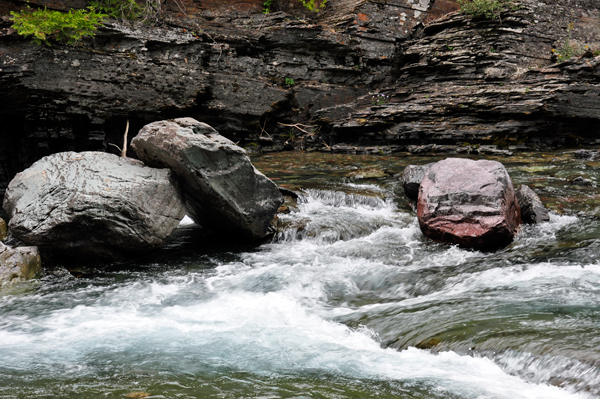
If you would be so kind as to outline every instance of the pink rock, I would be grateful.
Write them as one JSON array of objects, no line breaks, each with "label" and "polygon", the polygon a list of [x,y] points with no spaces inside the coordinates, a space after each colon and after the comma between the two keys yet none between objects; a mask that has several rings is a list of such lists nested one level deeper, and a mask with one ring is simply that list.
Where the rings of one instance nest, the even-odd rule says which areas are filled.
[{"label": "pink rock", "polygon": [[473,248],[481,250],[493,250],[501,248],[512,242],[521,222],[521,214],[512,182],[504,166],[500,162],[484,160],[475,161],[470,159],[448,158],[433,165],[422,180],[419,191],[417,206],[417,214],[421,230],[425,236],[435,241],[460,245],[462,247]]}]

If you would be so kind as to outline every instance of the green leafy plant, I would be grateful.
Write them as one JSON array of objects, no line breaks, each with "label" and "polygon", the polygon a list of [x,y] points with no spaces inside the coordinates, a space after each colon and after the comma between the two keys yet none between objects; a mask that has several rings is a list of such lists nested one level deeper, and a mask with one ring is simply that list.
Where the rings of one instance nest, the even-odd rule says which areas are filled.
[{"label": "green leafy plant", "polygon": [[11,12],[13,24],[13,27],[20,36],[32,37],[32,41],[37,44],[45,44],[51,46],[50,41],[64,42],[71,45],[75,44],[85,37],[89,37],[94,36],[97,29],[103,22],[107,15],[97,11],[92,6],[86,10],[71,10],[66,13],[46,9],[33,11],[28,10],[17,12]]},{"label": "green leafy plant", "polygon": [[263,13],[266,14],[270,13],[272,9],[273,1],[274,0],[265,0],[263,3]]},{"label": "green leafy plant", "polygon": [[[101,11],[113,18],[125,20],[131,20],[140,21],[146,23],[158,23],[164,21],[166,1],[162,0],[143,0],[139,1],[133,0],[90,0],[91,5]],[[182,0],[170,0],[181,10],[185,10],[185,6]]]},{"label": "green leafy plant", "polygon": [[567,34],[560,48],[558,49],[552,49],[552,52],[556,55],[558,62],[563,62],[569,59],[582,53],[583,51],[579,46],[572,42],[572,31],[574,27],[573,21],[568,25]]},{"label": "green leafy plant", "polygon": [[310,11],[314,12],[318,12],[323,8],[325,7],[327,0],[321,0],[318,4],[317,0],[299,0],[304,6],[306,8]]},{"label": "green leafy plant", "polygon": [[486,19],[496,19],[500,20],[500,15],[503,10],[508,9],[516,10],[520,7],[511,0],[457,0],[460,7],[460,11],[465,14],[475,17],[482,17]]},{"label": "green leafy plant", "polygon": [[285,84],[291,86],[295,85],[295,83],[294,79],[290,78],[285,78]]},{"label": "green leafy plant", "polygon": [[94,0],[90,1],[90,5],[95,8],[111,17],[111,18],[135,20],[141,18],[143,9],[135,0]]},{"label": "green leafy plant", "polygon": [[[296,0],[300,3],[307,9],[312,12],[318,12],[324,8],[328,0]],[[274,0],[265,0],[263,3],[263,14],[267,14],[271,12]]]},{"label": "green leafy plant", "polygon": [[372,105],[377,106],[388,104],[390,101],[390,97],[382,93],[381,93],[373,96],[372,95],[371,103],[372,101]]}]

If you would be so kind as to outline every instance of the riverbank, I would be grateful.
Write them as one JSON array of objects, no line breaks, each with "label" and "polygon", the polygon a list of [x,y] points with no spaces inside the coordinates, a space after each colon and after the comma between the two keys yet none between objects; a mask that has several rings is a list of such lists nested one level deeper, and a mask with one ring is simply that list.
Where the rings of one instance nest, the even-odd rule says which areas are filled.
[{"label": "riverbank", "polygon": [[[254,154],[294,149],[321,151],[371,153],[504,150],[517,151],[597,145],[600,123],[599,52],[600,14],[592,2],[574,0],[559,6],[553,1],[523,1],[519,8],[502,13],[500,20],[479,19],[456,13],[458,6],[453,0],[421,1],[397,0],[383,4],[372,1],[331,0],[323,13],[313,15],[294,8],[262,15],[260,0],[233,1],[224,6],[206,0],[186,0],[190,11],[187,17],[174,15],[167,25],[151,27],[112,21],[80,46],[36,46],[15,33],[6,17],[0,23],[0,124],[0,195],[14,175],[45,155],[63,151],[115,151],[111,144],[119,145],[128,119],[133,133],[149,122],[176,117],[192,117],[216,128],[219,132]],[[557,55],[567,43],[578,56],[557,64]],[[56,6],[72,7],[74,3],[56,1]]]}]

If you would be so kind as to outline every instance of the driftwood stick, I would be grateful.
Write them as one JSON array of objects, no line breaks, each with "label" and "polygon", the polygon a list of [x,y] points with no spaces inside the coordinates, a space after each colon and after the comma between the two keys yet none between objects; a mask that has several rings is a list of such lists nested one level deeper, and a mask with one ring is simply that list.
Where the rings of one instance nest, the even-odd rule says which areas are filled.
[{"label": "driftwood stick", "polygon": [[286,124],[278,122],[278,124],[289,127],[293,127],[305,133],[310,135],[314,135],[316,133],[314,132],[310,132],[301,128],[301,127],[298,126],[302,126],[308,128],[313,128],[315,127],[311,125],[295,124]]},{"label": "driftwood stick", "polygon": [[111,143],[107,144],[110,146],[114,146],[116,148],[121,152],[122,152],[122,149],[118,146],[115,144]]},{"label": "driftwood stick", "polygon": [[268,118],[266,116],[265,119],[263,126],[261,128],[261,132],[260,137],[262,137],[263,133],[267,135],[268,136],[270,136],[268,132],[265,129],[267,121]]},{"label": "driftwood stick", "polygon": [[127,139],[129,127],[129,120],[127,119],[126,129],[125,129],[123,146],[122,149],[121,153],[121,157],[127,158],[126,151],[127,153]]}]

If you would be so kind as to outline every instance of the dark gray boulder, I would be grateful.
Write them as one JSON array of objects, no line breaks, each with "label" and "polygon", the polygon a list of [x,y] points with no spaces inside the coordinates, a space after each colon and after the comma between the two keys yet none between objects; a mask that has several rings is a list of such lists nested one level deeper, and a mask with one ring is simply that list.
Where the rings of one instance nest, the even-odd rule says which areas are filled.
[{"label": "dark gray boulder", "polygon": [[0,242],[0,286],[17,281],[22,281],[34,278],[41,272],[41,259],[37,247],[18,247],[14,248],[6,246]]},{"label": "dark gray boulder", "polygon": [[513,240],[521,221],[520,210],[511,179],[503,165],[495,161],[448,158],[433,165],[422,180],[417,203],[417,215],[422,232],[427,237],[439,242],[457,244],[464,247],[486,250],[493,250],[504,247]]},{"label": "dark gray boulder", "polygon": [[65,152],[51,155],[43,158],[24,171],[16,175],[9,185],[4,200],[4,208],[11,216],[9,226],[12,236],[29,245],[37,245],[43,253],[62,253],[70,258],[85,257],[89,259],[107,260],[161,246],[184,215],[184,203],[168,169],[156,169],[145,166],[138,161],[100,152]]},{"label": "dark gray boulder", "polygon": [[406,196],[413,201],[417,201],[418,197],[419,189],[421,182],[426,174],[434,163],[430,163],[423,165],[410,165],[406,166],[400,178]]},{"label": "dark gray boulder", "polygon": [[282,196],[276,184],[254,168],[245,151],[221,135],[210,126],[190,118],[182,118],[174,120],[154,122],[143,127],[132,141],[132,146],[141,160],[150,166],[171,168],[179,177],[186,204],[187,214],[197,223],[214,231],[224,233],[251,240],[263,238],[267,233],[268,228],[283,200]]},{"label": "dark gray boulder", "polygon": [[521,211],[521,218],[524,223],[532,224],[536,224],[549,221],[550,220],[548,212],[537,194],[529,187],[525,185],[520,185],[516,191],[516,195]]}]

